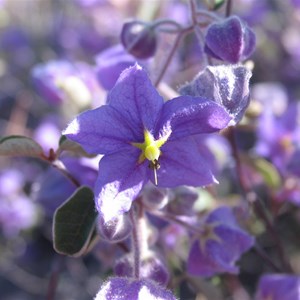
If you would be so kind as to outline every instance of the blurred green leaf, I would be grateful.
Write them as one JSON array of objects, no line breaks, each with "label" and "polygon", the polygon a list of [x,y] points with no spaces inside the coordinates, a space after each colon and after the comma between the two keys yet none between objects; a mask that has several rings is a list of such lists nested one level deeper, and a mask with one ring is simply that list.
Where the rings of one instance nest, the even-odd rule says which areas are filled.
[{"label": "blurred green leaf", "polygon": [[0,141],[0,155],[7,156],[22,156],[41,157],[43,154],[43,150],[41,146],[36,142],[32,139],[24,136],[13,135],[11,136],[3,137]]},{"label": "blurred green leaf", "polygon": [[276,168],[269,162],[264,159],[260,158],[254,160],[254,166],[256,170],[260,173],[268,187],[272,188],[273,189],[279,188],[281,184],[281,179],[279,174]]},{"label": "blurred green leaf", "polygon": [[57,151],[57,153],[58,157],[60,153],[64,151],[68,151],[80,156],[89,157],[94,157],[97,155],[87,153],[79,144],[68,139],[63,135],[60,139],[59,142],[59,147]]},{"label": "blurred green leaf", "polygon": [[79,188],[78,188],[70,198],[56,210],[54,217],[53,230],[54,249],[59,253],[76,257],[85,253],[90,242],[91,237],[93,233],[97,213],[95,209],[93,191],[89,188],[84,186]]},{"label": "blurred green leaf", "polygon": [[212,10],[218,10],[225,2],[225,0],[206,0],[206,3],[209,9]]}]

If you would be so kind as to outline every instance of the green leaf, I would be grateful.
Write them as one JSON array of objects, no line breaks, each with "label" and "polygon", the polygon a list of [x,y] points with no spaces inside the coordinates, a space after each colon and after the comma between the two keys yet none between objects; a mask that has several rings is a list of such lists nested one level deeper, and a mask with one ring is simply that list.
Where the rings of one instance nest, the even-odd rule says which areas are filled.
[{"label": "green leaf", "polygon": [[214,5],[213,10],[216,10],[220,8],[225,2],[225,0],[214,0]]},{"label": "green leaf", "polygon": [[270,163],[264,159],[260,158],[254,160],[254,165],[256,170],[260,173],[264,180],[267,185],[268,186],[273,189],[279,188],[281,185],[281,178],[276,168]]},{"label": "green leaf", "polygon": [[59,141],[59,147],[57,151],[57,155],[59,155],[61,152],[66,151],[72,152],[72,153],[80,156],[89,157],[93,157],[97,155],[93,154],[90,154],[85,151],[79,144],[68,139],[63,135],[62,135]]},{"label": "green leaf", "polygon": [[205,1],[210,11],[211,10],[218,10],[225,2],[225,0],[207,0]]},{"label": "green leaf", "polygon": [[3,137],[0,141],[0,155],[7,156],[22,156],[41,157],[43,154],[43,150],[41,146],[36,142],[32,139],[24,136],[13,135],[11,136]]},{"label": "green leaf", "polygon": [[86,251],[91,239],[95,225],[97,214],[94,203],[94,196],[92,190],[89,188],[85,186],[78,188],[70,198],[56,210],[54,217],[53,230],[54,249],[59,253],[76,257],[83,255]]}]

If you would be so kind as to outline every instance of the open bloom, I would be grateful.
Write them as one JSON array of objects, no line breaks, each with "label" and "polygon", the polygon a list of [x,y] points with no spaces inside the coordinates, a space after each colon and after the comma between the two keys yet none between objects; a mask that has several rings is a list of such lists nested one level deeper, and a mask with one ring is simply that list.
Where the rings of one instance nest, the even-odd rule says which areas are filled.
[{"label": "open bloom", "polygon": [[68,126],[64,133],[68,138],[82,145],[85,150],[92,153],[104,154],[99,166],[99,175],[95,187],[95,195],[96,207],[106,222],[129,210],[132,202],[149,180],[161,187],[175,187],[180,185],[201,186],[209,184],[215,181],[210,166],[211,162],[207,150],[200,146],[204,134],[215,132],[227,126],[231,118],[224,108],[213,101],[198,97],[184,96],[165,102],[152,85],[145,71],[140,66],[136,65],[125,70],[108,96],[108,104],[81,114]]},{"label": "open bloom", "polygon": [[239,268],[235,264],[242,254],[254,245],[254,238],[241,228],[237,222],[231,208],[223,206],[218,208],[209,214],[203,226],[203,233],[198,240],[193,243],[188,258],[187,268],[189,273],[196,276],[212,276],[218,273],[226,272],[235,274],[239,272]]}]

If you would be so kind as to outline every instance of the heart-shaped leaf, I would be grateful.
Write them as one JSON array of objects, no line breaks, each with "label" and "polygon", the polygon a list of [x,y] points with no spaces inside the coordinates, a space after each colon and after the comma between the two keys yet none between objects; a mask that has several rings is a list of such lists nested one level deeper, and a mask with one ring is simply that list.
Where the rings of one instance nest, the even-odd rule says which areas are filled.
[{"label": "heart-shaped leaf", "polygon": [[7,156],[23,156],[40,157],[40,159],[43,155],[43,150],[41,146],[36,142],[32,139],[24,136],[13,135],[11,136],[3,137],[0,141],[0,155]]},{"label": "heart-shaped leaf", "polygon": [[94,196],[92,190],[89,188],[84,186],[77,189],[71,197],[57,209],[54,216],[53,231],[53,235],[54,247],[57,252],[63,254],[77,257],[85,253],[89,244],[95,225],[97,214],[94,203]]}]

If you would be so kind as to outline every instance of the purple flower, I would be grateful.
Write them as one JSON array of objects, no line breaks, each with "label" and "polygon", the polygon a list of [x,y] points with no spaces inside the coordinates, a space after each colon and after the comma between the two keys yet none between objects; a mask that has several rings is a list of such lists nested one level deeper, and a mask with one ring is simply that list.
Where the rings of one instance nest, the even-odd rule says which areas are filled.
[{"label": "purple flower", "polygon": [[53,105],[57,105],[62,103],[67,100],[72,102],[82,108],[90,105],[99,88],[97,85],[95,74],[91,67],[86,64],[78,62],[74,63],[64,60],[54,60],[46,63],[36,65],[32,70],[32,75],[33,83],[40,96]]},{"label": "purple flower", "polygon": [[198,143],[205,133],[215,132],[227,126],[230,117],[223,108],[214,102],[206,99],[187,96],[178,97],[165,103],[152,85],[145,71],[140,66],[136,65],[123,72],[115,86],[108,95],[108,104],[81,114],[68,126],[64,133],[68,138],[79,143],[87,152],[104,154],[99,166],[99,175],[95,188],[96,207],[106,222],[129,210],[132,202],[138,195],[142,188],[149,180],[161,187],[175,187],[180,185],[201,186],[209,184],[215,181],[210,166],[210,162],[202,153]]},{"label": "purple flower", "polygon": [[295,275],[275,274],[270,274],[262,276],[259,282],[258,288],[255,300],[293,300],[300,299],[300,277]]},{"label": "purple flower", "polygon": [[300,133],[298,125],[297,126],[298,110],[297,103],[291,102],[286,110],[282,115],[278,116],[266,105],[258,121],[257,142],[255,149],[258,154],[271,160],[278,169],[282,172],[286,172],[287,165],[295,150],[295,144],[299,143]]},{"label": "purple flower", "polygon": [[153,282],[154,281],[144,279],[142,280],[127,278],[123,278],[113,277],[101,286],[100,290],[96,296],[95,300],[147,300],[176,300],[175,296],[169,291]]},{"label": "purple flower", "polygon": [[39,143],[42,147],[45,153],[48,153],[51,148],[53,149],[57,149],[58,147],[58,143],[61,136],[61,131],[58,124],[59,122],[57,116],[51,115],[44,117],[39,126],[35,129],[34,134],[34,140]]},{"label": "purple flower", "polygon": [[193,275],[202,276],[212,276],[217,273],[227,272],[230,273],[238,273],[238,268],[235,264],[242,254],[254,245],[254,239],[246,232],[240,228],[231,209],[228,207],[221,207],[211,212],[203,226],[203,234],[193,243],[189,254],[187,266],[188,272]]},{"label": "purple flower", "polygon": [[229,66],[221,65],[219,66],[208,66],[194,78],[194,80],[181,88],[180,93],[184,95],[189,95],[206,98],[214,101],[224,106],[224,107],[233,119],[232,122],[234,124],[240,121],[250,101],[249,82],[252,75],[251,71],[240,65],[233,65]]},{"label": "purple flower", "polygon": [[25,183],[25,179],[23,175],[19,170],[15,169],[3,169],[0,174],[0,229],[5,236],[9,237],[17,235],[22,230],[30,228],[37,223],[38,218],[37,209],[36,205],[26,195],[23,191],[23,188]]},{"label": "purple flower", "polygon": [[255,34],[241,19],[236,16],[231,17],[216,23],[211,24],[208,28],[205,39],[205,52],[215,58],[231,63],[237,63],[246,59],[252,54],[255,48]]},{"label": "purple flower", "polygon": [[95,61],[96,59],[96,68],[97,78],[99,82],[104,89],[108,90],[112,89],[123,70],[129,67],[134,65],[136,63],[136,59],[131,55],[126,52],[122,45],[117,45],[107,49],[96,56]]}]

